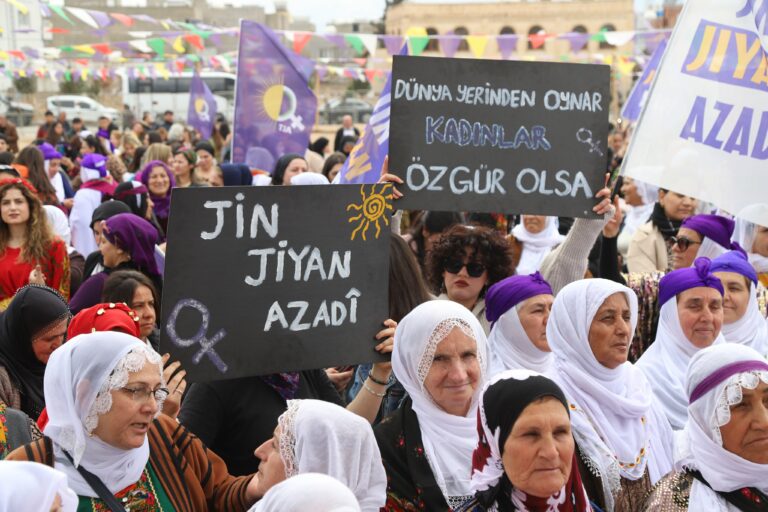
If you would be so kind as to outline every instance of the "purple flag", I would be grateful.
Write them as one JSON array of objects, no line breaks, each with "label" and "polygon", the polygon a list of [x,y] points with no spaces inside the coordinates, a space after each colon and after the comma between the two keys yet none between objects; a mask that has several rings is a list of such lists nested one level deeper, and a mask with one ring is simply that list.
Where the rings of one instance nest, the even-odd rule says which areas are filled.
[{"label": "purple flag", "polygon": [[[381,167],[388,153],[389,139],[389,130],[391,95],[391,72],[379,98],[374,108],[370,119],[358,141],[338,174],[338,181],[333,182],[340,184],[354,184],[375,183],[379,180]],[[408,45],[404,44],[399,55],[407,55]]]},{"label": "purple flag", "polygon": [[497,41],[498,47],[502,57],[502,59],[507,60],[514,51],[516,50],[518,42],[518,35],[506,34],[497,36]]},{"label": "purple flag", "polygon": [[587,44],[590,39],[590,35],[586,33],[574,32],[571,32],[560,35],[559,39],[567,40],[569,43],[571,52],[576,53],[582,50]]},{"label": "purple flag", "polygon": [[437,38],[439,42],[440,48],[443,54],[447,57],[452,58],[457,51],[459,46],[464,39],[464,36],[457,36],[452,34],[454,33],[450,32],[443,36],[438,36]]},{"label": "purple flag", "polygon": [[208,139],[211,135],[217,111],[217,107],[215,99],[209,88],[196,71],[190,84],[190,97],[188,110],[187,121],[192,127],[200,133],[203,139]]},{"label": "purple flag", "polygon": [[87,12],[96,22],[100,28],[109,27],[113,22],[112,18],[109,17],[107,13],[99,11],[87,10]]},{"label": "purple flag", "polygon": [[666,47],[666,41],[662,41],[657,47],[646,66],[642,75],[635,85],[626,102],[623,107],[621,115],[622,117],[631,121],[636,121],[639,117],[646,98],[654,79],[663,53]]},{"label": "purple flag", "polygon": [[405,41],[404,37],[395,35],[384,35],[382,37],[386,48],[389,55],[394,55],[398,53],[401,49]]},{"label": "purple flag", "polygon": [[236,163],[245,163],[254,168],[271,172],[275,161],[286,153],[297,153],[303,155],[308,146],[309,138],[315,118],[317,103],[315,96],[308,86],[308,79],[314,67],[313,61],[295,54],[287,49],[270,29],[255,22],[243,20],[241,24],[237,67],[236,96],[232,161]]}]

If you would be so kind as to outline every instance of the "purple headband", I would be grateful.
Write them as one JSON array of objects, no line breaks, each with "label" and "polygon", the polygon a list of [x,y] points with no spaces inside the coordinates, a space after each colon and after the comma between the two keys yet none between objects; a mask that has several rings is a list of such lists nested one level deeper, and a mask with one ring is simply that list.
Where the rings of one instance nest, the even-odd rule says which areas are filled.
[{"label": "purple headband", "polygon": [[754,268],[749,262],[745,253],[739,247],[739,250],[735,250],[724,253],[713,260],[710,269],[711,272],[734,272],[740,274],[757,284],[758,278],[757,274]]},{"label": "purple headband", "polygon": [[697,232],[701,235],[710,239],[726,249],[731,249],[731,239],[734,231],[735,221],[722,216],[706,214],[700,214],[689,217],[682,222],[681,227],[687,228]]},{"label": "purple headband", "polygon": [[62,155],[49,143],[44,143],[37,147],[39,148],[43,154],[44,160],[61,159]]},{"label": "purple headband", "polygon": [[664,305],[667,301],[682,292],[689,289],[699,287],[709,287],[717,290],[724,296],[724,289],[720,280],[710,272],[711,262],[708,258],[700,257],[695,260],[693,267],[679,269],[668,273],[659,281],[659,290],[658,294],[660,307]]},{"label": "purple headband", "polygon": [[737,374],[755,370],[759,370],[768,371],[768,363],[756,360],[749,361],[739,361],[724,366],[720,368],[701,381],[694,389],[690,395],[689,404],[692,404],[705,394],[730,377]]},{"label": "purple headband", "polygon": [[486,317],[489,322],[494,322],[510,309],[519,303],[533,296],[544,294],[553,295],[552,288],[539,272],[528,275],[517,275],[506,278],[496,283],[489,288],[485,295],[486,313]]}]

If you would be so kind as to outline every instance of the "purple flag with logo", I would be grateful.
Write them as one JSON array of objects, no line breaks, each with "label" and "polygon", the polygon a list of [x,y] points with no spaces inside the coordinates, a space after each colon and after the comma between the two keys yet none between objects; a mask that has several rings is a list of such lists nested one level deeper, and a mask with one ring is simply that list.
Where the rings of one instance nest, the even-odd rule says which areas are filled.
[{"label": "purple flag with logo", "polygon": [[[391,72],[374,108],[370,119],[359,139],[345,162],[334,183],[343,184],[355,184],[374,183],[378,182],[382,165],[388,153],[391,92]],[[408,44],[404,44],[399,54],[407,55]]]},{"label": "purple flag with logo", "polygon": [[308,80],[314,69],[314,62],[295,54],[284,46],[270,29],[256,22],[242,20],[241,25],[237,69],[236,98],[234,118],[232,163],[245,163],[252,168],[272,172],[276,159],[287,153],[305,154],[316,113],[317,100],[308,86]]},{"label": "purple flag with logo", "polygon": [[623,107],[621,115],[624,119],[634,121],[638,120],[648,92],[652,84],[660,63],[661,57],[666,47],[666,41],[662,41],[657,47],[646,66],[640,78],[634,87]]},{"label": "purple flag with logo", "polygon": [[217,112],[217,107],[215,99],[207,84],[202,79],[196,71],[191,81],[190,92],[190,96],[187,119],[188,124],[201,134],[202,139],[207,139],[211,137],[214,122]]}]

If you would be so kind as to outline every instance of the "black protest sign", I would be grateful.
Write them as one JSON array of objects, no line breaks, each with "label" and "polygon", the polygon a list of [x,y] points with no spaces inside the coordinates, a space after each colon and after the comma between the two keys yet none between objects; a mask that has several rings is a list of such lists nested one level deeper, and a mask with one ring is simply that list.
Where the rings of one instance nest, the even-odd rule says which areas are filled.
[{"label": "black protest sign", "polygon": [[390,127],[390,170],[406,182],[400,188],[404,195],[398,202],[398,208],[439,210],[536,214],[593,217],[594,195],[603,185],[606,173],[610,67],[601,65],[394,56]]},{"label": "black protest sign", "polygon": [[205,381],[386,360],[373,349],[378,342],[374,338],[388,315],[388,281],[391,203],[389,197],[391,184],[372,185],[192,188],[173,190],[163,291],[162,346],[182,363],[191,381]]}]

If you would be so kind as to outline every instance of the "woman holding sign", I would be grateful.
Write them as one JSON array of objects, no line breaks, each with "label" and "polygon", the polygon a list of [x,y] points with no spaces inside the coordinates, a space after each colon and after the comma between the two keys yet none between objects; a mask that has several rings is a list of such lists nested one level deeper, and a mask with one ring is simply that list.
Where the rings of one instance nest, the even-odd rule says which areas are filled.
[{"label": "woman holding sign", "polygon": [[486,337],[478,320],[466,307],[451,301],[429,301],[417,307],[402,320],[395,333],[396,342],[392,356],[393,372],[408,393],[408,397],[398,411],[384,420],[374,429],[387,473],[387,502],[383,510],[448,510],[457,508],[473,498],[470,482],[473,452],[477,444],[477,405],[486,375],[488,356]]}]

